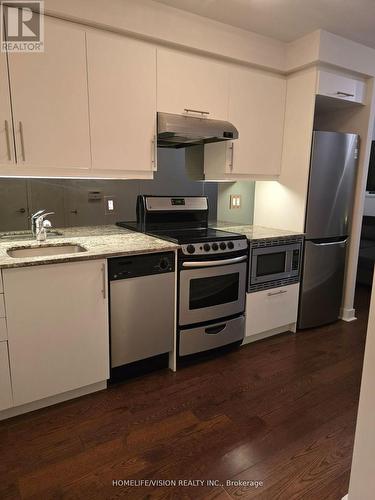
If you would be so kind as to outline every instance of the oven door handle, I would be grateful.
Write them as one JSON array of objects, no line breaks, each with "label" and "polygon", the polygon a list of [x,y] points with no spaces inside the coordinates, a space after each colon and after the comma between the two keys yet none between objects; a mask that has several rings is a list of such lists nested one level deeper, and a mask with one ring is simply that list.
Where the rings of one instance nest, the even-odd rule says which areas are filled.
[{"label": "oven door handle", "polygon": [[235,257],[235,258],[219,260],[207,261],[189,261],[183,262],[182,267],[185,268],[208,267],[227,265],[242,262],[247,260],[247,256],[245,255],[246,256]]}]

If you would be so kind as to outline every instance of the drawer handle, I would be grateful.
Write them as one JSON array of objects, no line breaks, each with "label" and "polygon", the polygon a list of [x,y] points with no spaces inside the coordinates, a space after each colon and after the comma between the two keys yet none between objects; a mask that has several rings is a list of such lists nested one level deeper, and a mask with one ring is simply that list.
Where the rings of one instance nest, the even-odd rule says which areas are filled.
[{"label": "drawer handle", "polygon": [[206,334],[217,334],[224,330],[226,328],[226,324],[221,324],[223,325],[219,325],[212,327],[206,328],[205,331]]},{"label": "drawer handle", "polygon": [[341,91],[337,91],[336,93],[337,95],[341,95],[347,97],[355,97],[355,95],[354,94]]},{"label": "drawer handle", "polygon": [[270,296],[274,296],[284,294],[288,292],[285,290],[279,290],[281,291],[274,292],[270,292],[266,295]]},{"label": "drawer handle", "polygon": [[187,113],[195,113],[203,115],[208,115],[211,114],[207,111],[198,110],[186,108],[184,108],[184,111]]}]

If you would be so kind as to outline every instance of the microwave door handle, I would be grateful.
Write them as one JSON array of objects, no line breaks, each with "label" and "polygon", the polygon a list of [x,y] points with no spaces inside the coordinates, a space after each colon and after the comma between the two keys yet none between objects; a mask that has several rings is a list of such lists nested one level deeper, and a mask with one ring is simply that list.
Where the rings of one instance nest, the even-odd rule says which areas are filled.
[{"label": "microwave door handle", "polygon": [[247,256],[245,255],[246,256],[237,257],[229,259],[218,260],[208,261],[189,261],[183,262],[182,267],[185,268],[208,267],[218,266],[232,264],[242,262],[247,260]]}]

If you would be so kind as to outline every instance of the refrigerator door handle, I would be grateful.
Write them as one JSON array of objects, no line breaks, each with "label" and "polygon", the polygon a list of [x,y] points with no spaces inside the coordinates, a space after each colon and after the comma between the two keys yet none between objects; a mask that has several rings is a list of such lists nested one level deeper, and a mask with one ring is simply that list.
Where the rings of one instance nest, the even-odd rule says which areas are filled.
[{"label": "refrigerator door handle", "polygon": [[345,240],[336,241],[334,242],[320,243],[316,243],[312,241],[310,242],[317,246],[328,246],[341,245],[347,243],[348,239],[347,237]]}]

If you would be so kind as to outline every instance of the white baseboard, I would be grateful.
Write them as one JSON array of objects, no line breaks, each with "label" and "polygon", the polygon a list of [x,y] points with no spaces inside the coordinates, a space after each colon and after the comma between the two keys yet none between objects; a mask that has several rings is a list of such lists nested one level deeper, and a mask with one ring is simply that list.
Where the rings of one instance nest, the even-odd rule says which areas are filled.
[{"label": "white baseboard", "polygon": [[107,387],[107,380],[100,382],[50,397],[19,406],[7,409],[0,412],[0,421],[9,418],[33,411],[49,406],[82,396],[108,388]]},{"label": "white baseboard", "polygon": [[340,319],[344,320],[342,321],[351,322],[357,320],[357,318],[355,315],[355,309],[353,308],[350,309],[342,308],[340,312]]}]

